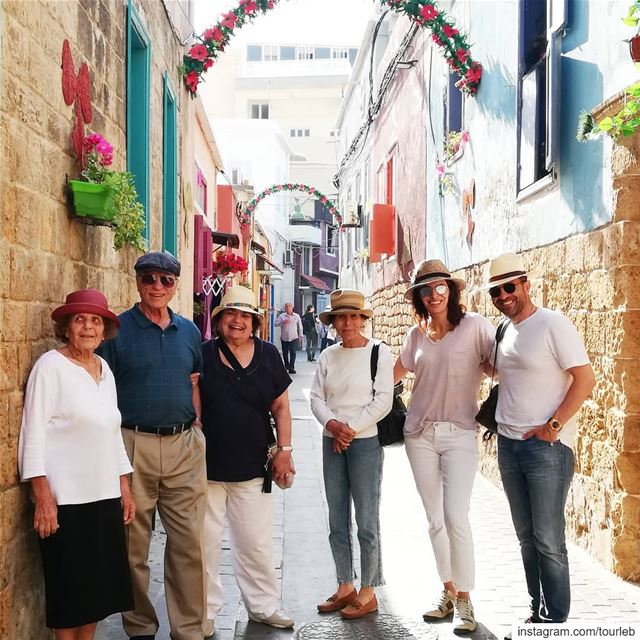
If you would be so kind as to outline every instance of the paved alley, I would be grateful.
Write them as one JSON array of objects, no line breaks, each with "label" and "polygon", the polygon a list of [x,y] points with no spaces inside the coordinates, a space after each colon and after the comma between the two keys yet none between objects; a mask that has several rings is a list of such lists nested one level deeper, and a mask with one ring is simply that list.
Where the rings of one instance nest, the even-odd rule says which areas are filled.
[{"label": "paved alley", "polygon": [[[378,591],[380,613],[364,621],[342,622],[338,615],[320,616],[315,607],[335,589],[333,564],[328,543],[326,504],[324,497],[321,470],[321,434],[319,426],[309,413],[308,396],[315,365],[298,360],[295,380],[290,392],[294,429],[294,456],[297,472],[294,489],[283,492],[274,488],[275,512],[274,541],[275,555],[282,592],[282,609],[296,620],[295,631],[280,631],[248,621],[231,570],[227,541],[223,558],[227,605],[216,622],[215,640],[249,639],[318,638],[453,638],[451,620],[433,626],[422,622],[422,613],[438,594],[440,586],[426,530],[426,521],[403,448],[385,449],[382,516],[382,532],[384,569],[387,585]],[[478,474],[474,490],[471,516],[475,543],[477,572],[476,588],[472,596],[479,625],[472,638],[502,638],[512,623],[527,617],[526,590],[517,541],[512,527],[507,504],[502,492]],[[570,545],[573,599],[571,619],[606,622],[639,621],[640,589],[617,579],[575,546]],[[169,640],[162,576],[163,531],[154,533],[152,556],[152,589],[161,624],[156,640]],[[99,625],[97,640],[127,640],[117,615]]]}]

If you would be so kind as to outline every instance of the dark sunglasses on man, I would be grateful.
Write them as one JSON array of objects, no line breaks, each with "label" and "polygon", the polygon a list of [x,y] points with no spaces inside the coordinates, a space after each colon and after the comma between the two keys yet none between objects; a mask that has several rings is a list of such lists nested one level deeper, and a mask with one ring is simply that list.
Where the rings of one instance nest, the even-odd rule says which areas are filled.
[{"label": "dark sunglasses on man", "polygon": [[510,294],[514,293],[516,289],[516,284],[526,282],[526,278],[524,278],[515,282],[507,282],[502,285],[498,285],[490,288],[489,293],[492,298],[498,298],[502,289],[505,293]]},{"label": "dark sunglasses on man", "polygon": [[146,285],[153,285],[159,280],[161,285],[165,288],[169,289],[173,287],[176,283],[176,277],[169,275],[159,275],[151,273],[143,273],[139,276],[141,282]]},{"label": "dark sunglasses on man", "polygon": [[448,286],[443,283],[434,286],[426,285],[419,289],[419,294],[421,298],[430,297],[435,293],[439,295],[445,295],[448,290]]}]

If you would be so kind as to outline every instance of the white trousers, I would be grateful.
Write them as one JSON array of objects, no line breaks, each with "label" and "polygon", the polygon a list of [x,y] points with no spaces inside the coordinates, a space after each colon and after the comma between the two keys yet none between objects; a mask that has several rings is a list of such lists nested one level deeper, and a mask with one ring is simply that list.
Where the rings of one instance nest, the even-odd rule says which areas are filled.
[{"label": "white trousers", "polygon": [[426,422],[420,438],[405,438],[405,445],[417,488],[424,505],[429,526],[429,533],[441,582],[453,581],[459,591],[471,591],[474,587],[475,570],[473,540],[468,515],[473,484],[477,467],[478,447],[475,430],[463,429],[449,422]]},{"label": "white trousers", "polygon": [[207,585],[207,617],[214,621],[224,604],[223,590],[219,573],[225,514],[228,518],[232,564],[235,576],[244,604],[248,611],[262,617],[267,617],[277,610],[279,597],[273,560],[272,515],[272,503],[271,494],[262,493],[262,477],[242,482],[221,482],[209,481],[207,491],[207,506],[205,518],[205,542]]}]

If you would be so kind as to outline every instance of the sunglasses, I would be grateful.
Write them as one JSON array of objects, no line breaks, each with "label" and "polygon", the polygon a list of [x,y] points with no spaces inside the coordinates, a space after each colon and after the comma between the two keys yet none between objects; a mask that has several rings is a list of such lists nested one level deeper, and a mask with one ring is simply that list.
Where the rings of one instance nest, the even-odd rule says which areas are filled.
[{"label": "sunglasses", "polygon": [[[492,287],[489,289],[489,293],[492,298],[496,298],[500,295],[501,289],[508,294],[512,294],[516,290],[517,282],[508,282],[504,284]],[[520,282],[525,282],[527,278],[520,280]]]},{"label": "sunglasses", "polygon": [[420,297],[431,297],[435,292],[439,295],[445,295],[448,290],[448,286],[442,283],[434,286],[434,287],[427,285],[424,286],[419,289],[419,293]]},{"label": "sunglasses", "polygon": [[158,275],[150,273],[144,273],[140,275],[140,280],[143,284],[148,285],[153,285],[159,280],[161,285],[165,288],[169,289],[173,287],[176,283],[176,278],[172,276],[168,275]]}]

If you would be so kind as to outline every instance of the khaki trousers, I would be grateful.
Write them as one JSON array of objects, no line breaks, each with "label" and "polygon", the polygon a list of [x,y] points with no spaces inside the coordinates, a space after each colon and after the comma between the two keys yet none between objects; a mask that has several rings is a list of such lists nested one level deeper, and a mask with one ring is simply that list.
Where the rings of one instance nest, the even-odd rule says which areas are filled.
[{"label": "khaki trousers", "polygon": [[205,578],[203,568],[203,531],[206,489],[205,439],[200,429],[192,428],[184,432],[170,436],[159,436],[122,429],[123,438],[134,472],[132,476],[132,492],[137,508],[135,520],[127,528],[128,554],[132,577],[135,611],[123,613],[123,627],[128,636],[155,635],[159,625],[156,613],[148,594],[150,572],[148,562],[149,549],[152,532],[152,516],[156,505],[167,535],[167,540],[164,559],[164,575],[165,593],[172,640],[203,640],[202,624],[206,603]]}]

